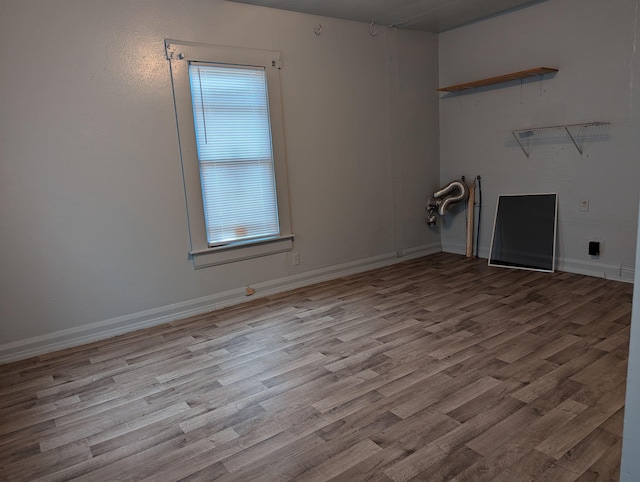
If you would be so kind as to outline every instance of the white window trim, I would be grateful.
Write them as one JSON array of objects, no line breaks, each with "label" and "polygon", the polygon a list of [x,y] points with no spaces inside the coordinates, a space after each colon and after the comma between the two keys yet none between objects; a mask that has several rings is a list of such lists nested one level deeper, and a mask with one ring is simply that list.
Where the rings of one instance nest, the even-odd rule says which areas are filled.
[{"label": "white window trim", "polygon": [[[184,185],[190,238],[190,256],[196,269],[239,261],[288,251],[292,249],[293,235],[291,229],[281,96],[279,76],[280,62],[280,53],[275,51],[219,46],[165,39],[165,49],[170,65]],[[194,120],[188,66],[191,61],[265,67],[267,80],[272,141],[280,231],[280,236],[247,242],[241,242],[213,248],[209,247],[207,241],[203,202],[195,134]]]}]

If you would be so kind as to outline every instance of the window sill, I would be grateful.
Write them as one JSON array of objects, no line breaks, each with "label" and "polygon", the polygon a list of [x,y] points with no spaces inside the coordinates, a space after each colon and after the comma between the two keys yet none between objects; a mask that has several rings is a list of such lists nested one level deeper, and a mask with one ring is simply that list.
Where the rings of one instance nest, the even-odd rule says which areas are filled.
[{"label": "window sill", "polygon": [[285,235],[280,237],[257,240],[249,242],[232,244],[196,251],[190,253],[195,269],[197,269],[240,261],[284,252],[292,250],[293,235]]}]

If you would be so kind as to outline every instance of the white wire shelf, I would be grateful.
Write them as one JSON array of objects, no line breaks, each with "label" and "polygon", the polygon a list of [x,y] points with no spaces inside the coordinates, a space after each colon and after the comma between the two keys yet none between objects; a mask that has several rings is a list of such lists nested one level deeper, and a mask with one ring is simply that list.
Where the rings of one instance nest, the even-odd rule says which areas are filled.
[{"label": "white wire shelf", "polygon": [[534,136],[536,132],[548,130],[564,130],[581,156],[583,154],[583,150],[577,141],[577,133],[580,129],[594,127],[609,125],[611,122],[597,121],[594,122],[591,122],[543,126],[517,129],[512,130],[513,136],[527,158],[529,158],[530,154],[525,147],[522,141],[524,139],[529,139]]}]

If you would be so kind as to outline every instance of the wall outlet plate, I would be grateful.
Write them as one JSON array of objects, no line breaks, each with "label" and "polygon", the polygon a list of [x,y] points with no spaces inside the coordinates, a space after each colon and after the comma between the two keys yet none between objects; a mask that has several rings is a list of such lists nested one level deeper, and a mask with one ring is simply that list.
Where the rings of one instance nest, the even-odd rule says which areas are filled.
[{"label": "wall outlet plate", "polygon": [[589,210],[589,200],[587,199],[581,199],[580,202],[580,211],[584,212],[588,212]]}]

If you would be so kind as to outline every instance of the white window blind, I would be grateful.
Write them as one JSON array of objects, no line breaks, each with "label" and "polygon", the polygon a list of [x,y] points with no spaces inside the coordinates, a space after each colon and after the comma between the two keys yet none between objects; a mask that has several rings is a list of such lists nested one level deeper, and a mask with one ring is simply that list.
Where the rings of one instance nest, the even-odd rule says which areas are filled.
[{"label": "white window blind", "polygon": [[189,72],[205,218],[208,246],[219,246],[238,241],[279,236],[279,227],[269,111],[265,72],[263,68],[209,64],[193,62],[189,64]]}]

